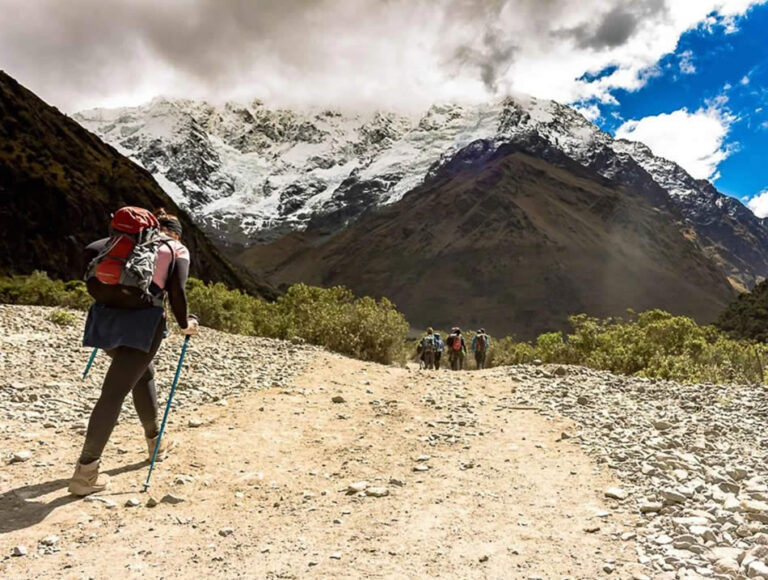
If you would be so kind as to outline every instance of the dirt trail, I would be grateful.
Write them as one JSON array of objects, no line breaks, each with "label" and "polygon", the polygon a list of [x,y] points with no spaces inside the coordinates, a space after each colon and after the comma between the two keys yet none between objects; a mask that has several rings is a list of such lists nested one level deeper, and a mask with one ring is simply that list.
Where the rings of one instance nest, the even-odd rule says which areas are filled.
[{"label": "dirt trail", "polygon": [[[6,424],[18,447],[39,441],[34,461],[4,466],[0,502],[0,578],[104,578],[116,573],[126,577],[389,578],[594,578],[607,576],[606,564],[616,566],[610,577],[631,578],[636,551],[632,541],[622,542],[618,535],[633,528],[632,517],[604,498],[604,491],[615,483],[564,433],[574,432],[571,424],[512,407],[514,383],[483,373],[430,372],[382,367],[320,353],[308,371],[286,388],[255,391],[234,401],[175,412],[169,434],[178,444],[175,454],[155,470],[151,495],[159,499],[169,492],[185,500],[181,503],[144,507],[148,495],[139,493],[146,470],[139,427],[128,420],[118,425],[102,464],[113,475],[110,489],[102,496],[117,506],[71,499],[64,489],[83,437],[75,432],[58,437],[44,430],[26,434],[24,424]],[[389,492],[388,497],[349,495],[343,490],[360,480]],[[27,546],[27,557],[8,556],[17,545]],[[59,536],[52,548],[38,543],[50,535]],[[125,507],[131,497],[142,501],[138,507]],[[191,418],[204,421],[201,427],[189,427]],[[339,394],[345,402],[331,402]]]}]

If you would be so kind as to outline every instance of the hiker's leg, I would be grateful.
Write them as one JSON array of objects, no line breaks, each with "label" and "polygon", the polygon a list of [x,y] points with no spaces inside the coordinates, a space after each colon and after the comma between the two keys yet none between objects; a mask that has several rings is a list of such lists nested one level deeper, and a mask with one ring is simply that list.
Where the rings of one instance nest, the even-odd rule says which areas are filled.
[{"label": "hiker's leg", "polygon": [[[119,416],[123,401],[127,395],[144,375],[152,360],[162,339],[162,328],[158,330],[149,353],[127,347],[120,347],[108,352],[112,362],[105,377],[100,397],[93,409],[89,422],[84,445],[79,460],[81,464],[88,464],[100,458]],[[160,322],[159,327],[165,326]]]},{"label": "hiker's leg", "polygon": [[152,439],[158,435],[159,428],[158,417],[158,406],[156,388],[154,380],[154,366],[151,362],[145,372],[136,384],[132,390],[133,400],[134,406],[145,433],[145,437]]},{"label": "hiker's leg", "polygon": [[436,352],[435,355],[435,369],[438,370],[439,370],[440,366],[440,362],[442,353],[440,352]]}]

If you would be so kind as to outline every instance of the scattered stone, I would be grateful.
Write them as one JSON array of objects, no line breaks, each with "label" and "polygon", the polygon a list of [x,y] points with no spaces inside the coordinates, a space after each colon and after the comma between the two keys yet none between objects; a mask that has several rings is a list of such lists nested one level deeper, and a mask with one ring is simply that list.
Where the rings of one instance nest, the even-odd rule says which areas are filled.
[{"label": "scattered stone", "polygon": [[716,573],[721,574],[730,574],[735,575],[739,573],[740,569],[739,563],[735,560],[730,558],[723,558],[716,561],[713,565],[713,569]]},{"label": "scattered stone", "polygon": [[612,574],[615,570],[615,565],[610,563],[605,563],[603,567],[603,571],[608,574]]},{"label": "scattered stone", "polygon": [[113,501],[103,497],[94,495],[90,495],[85,497],[84,497],[83,501],[89,503],[101,503],[105,505],[107,509],[114,509],[118,507],[116,503]]},{"label": "scattered stone", "polygon": [[389,495],[389,490],[385,487],[370,487],[365,490],[365,495],[373,497],[384,497]]},{"label": "scattered stone", "polygon": [[413,467],[413,471],[418,472],[424,472],[429,470],[430,469],[429,465],[428,465],[424,463],[420,463]]},{"label": "scattered stone", "polygon": [[390,478],[389,480],[389,484],[392,485],[399,487],[403,487],[406,485],[405,481],[397,478]]},{"label": "scattered stone", "polygon": [[342,553],[340,552],[334,552],[330,554],[330,557],[331,559],[340,560],[342,559]]},{"label": "scattered stone", "polygon": [[177,505],[184,502],[186,500],[182,498],[173,494],[166,494],[161,498],[160,503],[163,503],[173,505]]},{"label": "scattered stone", "polygon": [[23,545],[18,545],[13,548],[12,547],[11,555],[14,557],[22,557],[27,555],[27,548]]},{"label": "scattered stone", "polygon": [[584,528],[584,532],[592,534],[592,533],[596,533],[600,531],[601,527],[600,526],[595,524],[591,524]]},{"label": "scattered stone", "polygon": [[20,451],[12,454],[10,458],[9,464],[23,463],[27,461],[32,457],[32,453],[29,451]]},{"label": "scattered stone", "polygon": [[333,404],[339,404],[346,403],[346,401],[343,396],[337,395],[331,398]]},{"label": "scattered stone", "polygon": [[345,491],[349,494],[354,494],[362,492],[366,490],[369,485],[367,481],[361,481],[349,485]]},{"label": "scattered stone", "polygon": [[612,499],[621,500],[625,500],[628,496],[628,492],[623,489],[619,488],[610,488],[605,491],[605,497]]},{"label": "scattered stone", "polygon": [[233,534],[235,530],[231,527],[223,527],[225,528],[221,528],[218,532],[218,535],[222,537],[227,537]]},{"label": "scattered stone", "polygon": [[768,503],[761,501],[746,499],[739,503],[743,510],[749,513],[764,513],[768,512]]},{"label": "scattered stone", "polygon": [[125,507],[129,507],[129,508],[133,507],[137,507],[141,504],[140,503],[139,499],[135,498],[130,498],[124,503]]},{"label": "scattered stone", "polygon": [[760,561],[755,560],[750,563],[746,566],[747,574],[748,578],[768,578],[768,564]]},{"label": "scattered stone", "polygon": [[645,514],[650,513],[655,513],[661,511],[664,505],[660,502],[642,502],[639,507],[640,512]]},{"label": "scattered stone", "polygon": [[151,496],[150,496],[145,504],[146,508],[153,508],[159,505],[159,501],[155,498]]},{"label": "scattered stone", "polygon": [[188,421],[188,427],[191,428],[198,428],[204,425],[204,421],[198,418],[193,418]]},{"label": "scattered stone", "polygon": [[488,555],[484,555],[480,557],[479,560],[480,563],[484,563],[489,561],[489,557]]},{"label": "scattered stone", "polygon": [[58,542],[60,538],[56,535],[49,535],[39,541],[41,545],[51,547],[55,546]]}]

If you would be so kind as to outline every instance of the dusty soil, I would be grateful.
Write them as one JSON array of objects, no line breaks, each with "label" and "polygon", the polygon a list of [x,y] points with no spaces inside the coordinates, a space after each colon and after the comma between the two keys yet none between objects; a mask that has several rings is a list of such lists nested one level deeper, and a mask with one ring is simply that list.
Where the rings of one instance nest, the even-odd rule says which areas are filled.
[{"label": "dusty soil", "polygon": [[[35,446],[34,460],[4,466],[0,486],[0,578],[103,578],[116,574],[126,577],[401,578],[596,578],[605,576],[631,578],[636,558],[634,543],[618,537],[635,526],[632,515],[603,495],[616,482],[570,439],[561,437],[575,429],[570,423],[513,406],[514,382],[485,372],[457,373],[388,368],[318,352],[308,370],[285,387],[250,392],[233,401],[177,410],[167,436],[177,442],[175,453],[155,470],[150,494],[139,493],[148,468],[139,426],[130,420],[118,425],[102,462],[113,481],[102,497],[115,503],[87,502],[67,496],[66,485],[83,438],[78,432],[58,434],[20,421],[5,421],[7,451]],[[348,485],[363,481],[390,494],[383,497],[346,493]],[[185,501],[145,508],[148,495],[158,499],[169,493]],[[14,546],[26,546],[27,556],[10,557]],[[59,538],[49,547],[39,542],[53,534]],[[125,506],[132,497],[142,502],[136,507]],[[190,419],[204,423],[191,428]],[[339,394],[345,402],[331,402]]]}]

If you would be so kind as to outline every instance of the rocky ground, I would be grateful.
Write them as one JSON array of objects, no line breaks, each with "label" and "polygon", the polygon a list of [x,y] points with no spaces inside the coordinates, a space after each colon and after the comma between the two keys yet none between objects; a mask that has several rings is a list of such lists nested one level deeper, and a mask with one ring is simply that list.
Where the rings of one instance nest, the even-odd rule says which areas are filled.
[{"label": "rocky ground", "polygon": [[[174,454],[156,469],[150,494],[140,493],[147,467],[138,423],[128,402],[103,459],[112,480],[109,490],[90,502],[69,498],[65,488],[81,443],[84,423],[109,359],[100,354],[88,380],[78,380],[89,351],[78,346],[81,320],[65,328],[48,321],[52,309],[0,306],[0,539],[0,578],[101,578],[116,572],[128,577],[151,577],[378,578],[768,578],[768,491],[766,471],[768,400],[763,387],[689,385],[619,377],[575,367],[520,366],[465,373],[382,367],[283,342],[233,336],[206,329],[192,341],[167,433],[178,443]],[[161,347],[157,382],[164,402],[180,349],[181,337],[173,336]]]},{"label": "rocky ground", "polygon": [[490,377],[509,377],[516,385],[515,402],[541,404],[549,416],[566,416],[579,424],[578,440],[601,465],[608,465],[623,483],[616,502],[640,516],[637,525],[638,561],[647,566],[649,578],[768,578],[768,391],[764,386],[684,385],[664,381],[622,377],[577,367],[558,367],[554,370],[532,367],[516,367],[489,370]]}]

